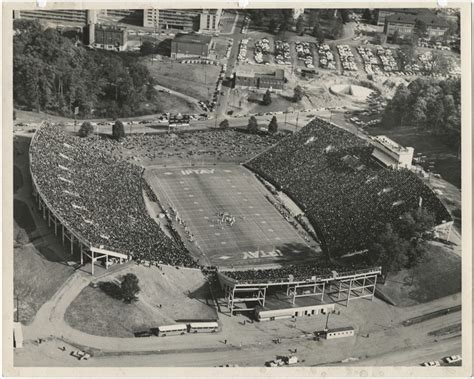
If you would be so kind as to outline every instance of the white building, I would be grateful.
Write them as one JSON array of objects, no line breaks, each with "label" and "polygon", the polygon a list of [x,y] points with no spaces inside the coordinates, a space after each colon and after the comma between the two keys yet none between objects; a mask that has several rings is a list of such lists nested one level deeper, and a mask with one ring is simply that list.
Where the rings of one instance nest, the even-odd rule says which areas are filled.
[{"label": "white building", "polygon": [[372,142],[374,149],[372,155],[377,161],[386,167],[391,167],[397,169],[402,168],[411,169],[414,151],[414,147],[404,147],[384,135],[380,135],[372,138]]}]

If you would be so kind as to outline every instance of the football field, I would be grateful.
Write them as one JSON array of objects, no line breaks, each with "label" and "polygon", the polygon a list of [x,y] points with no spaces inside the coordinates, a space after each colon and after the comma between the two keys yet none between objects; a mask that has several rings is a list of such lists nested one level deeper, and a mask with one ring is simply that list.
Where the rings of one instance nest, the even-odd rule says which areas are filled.
[{"label": "football field", "polygon": [[162,204],[166,209],[173,208],[190,233],[192,240],[206,256],[209,264],[223,267],[264,265],[278,263],[295,263],[315,257],[317,253],[311,250],[305,241],[264,196],[272,196],[263,185],[246,168],[236,165],[222,166],[165,168],[150,168],[147,173],[147,180]]}]

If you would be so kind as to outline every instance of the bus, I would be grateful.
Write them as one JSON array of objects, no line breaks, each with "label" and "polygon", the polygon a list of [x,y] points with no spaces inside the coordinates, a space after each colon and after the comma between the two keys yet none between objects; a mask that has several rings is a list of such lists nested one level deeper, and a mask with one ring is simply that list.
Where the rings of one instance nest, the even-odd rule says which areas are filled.
[{"label": "bus", "polygon": [[188,326],[188,332],[191,333],[205,332],[210,333],[217,332],[219,328],[219,326],[217,322],[197,322],[195,323],[189,323]]},{"label": "bus", "polygon": [[185,324],[174,324],[176,325],[171,325],[159,326],[158,329],[158,335],[159,337],[163,337],[169,335],[184,335],[187,331],[187,325]]}]

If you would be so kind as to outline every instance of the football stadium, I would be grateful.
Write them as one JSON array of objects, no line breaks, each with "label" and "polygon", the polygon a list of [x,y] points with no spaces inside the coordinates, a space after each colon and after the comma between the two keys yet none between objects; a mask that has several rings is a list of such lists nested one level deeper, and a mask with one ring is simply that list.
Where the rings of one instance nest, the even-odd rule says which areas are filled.
[{"label": "football stadium", "polygon": [[[373,298],[377,279],[383,268],[369,264],[367,259],[346,259],[364,255],[370,243],[382,230],[385,224],[395,221],[406,212],[422,206],[433,214],[439,228],[449,227],[452,222],[447,209],[429,187],[410,169],[385,167],[373,158],[373,144],[316,117],[298,132],[278,135],[252,134],[234,129],[137,135],[131,135],[122,143],[105,136],[82,138],[58,125],[44,122],[35,133],[30,146],[30,166],[34,195],[38,208],[56,235],[80,257],[81,263],[92,262],[92,274],[95,264],[101,261],[108,267],[111,262],[121,263],[132,260],[145,265],[164,265],[194,268],[217,274],[225,305],[231,314],[236,311],[256,311],[260,320],[327,312],[341,297],[347,302],[356,298]],[[285,313],[281,304],[282,295],[292,309]],[[299,211],[290,210],[283,198],[297,205]]]}]

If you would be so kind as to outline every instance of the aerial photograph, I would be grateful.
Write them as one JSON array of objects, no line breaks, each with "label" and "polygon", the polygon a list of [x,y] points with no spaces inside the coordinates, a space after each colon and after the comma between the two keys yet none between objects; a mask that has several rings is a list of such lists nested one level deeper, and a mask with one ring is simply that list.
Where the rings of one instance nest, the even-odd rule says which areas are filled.
[{"label": "aerial photograph", "polygon": [[461,15],[460,8],[147,9],[45,9],[37,8],[12,10],[13,178],[13,271],[11,344],[14,367],[129,368],[150,367],[255,368],[282,373],[278,367],[416,367],[430,376],[445,366],[463,366],[462,322],[461,149]]}]

